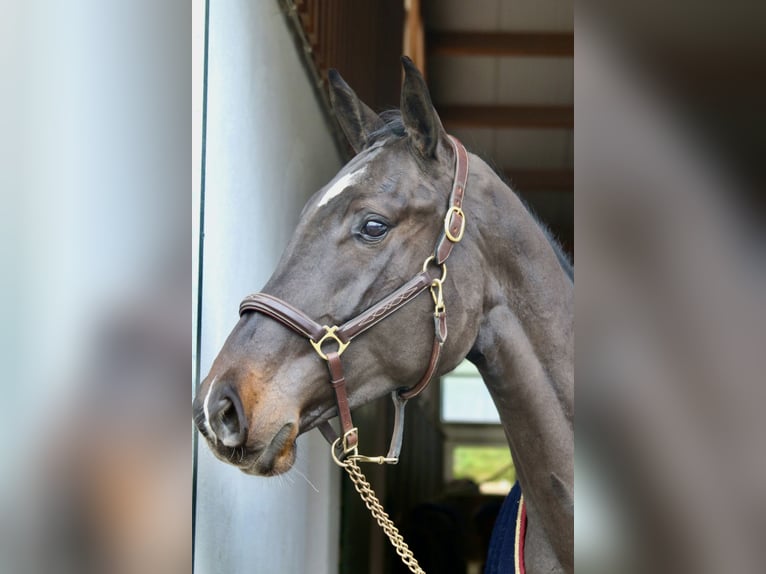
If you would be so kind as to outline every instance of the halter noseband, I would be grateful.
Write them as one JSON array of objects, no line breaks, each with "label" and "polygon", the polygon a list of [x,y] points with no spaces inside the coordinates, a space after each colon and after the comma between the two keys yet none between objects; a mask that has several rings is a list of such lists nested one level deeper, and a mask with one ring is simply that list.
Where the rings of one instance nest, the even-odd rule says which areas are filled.
[{"label": "halter noseband", "polygon": [[[322,326],[302,312],[279,298],[262,292],[250,295],[240,304],[240,316],[249,311],[259,312],[268,316],[306,338],[321,358],[327,362],[330,375],[330,383],[335,393],[342,434],[340,439],[327,421],[319,425],[320,431],[332,445],[332,453],[337,463],[346,458],[382,464],[397,462],[402,444],[405,406],[407,401],[425,389],[437,368],[442,347],[447,337],[446,309],[443,298],[443,284],[447,273],[446,262],[455,244],[461,241],[465,227],[465,217],[462,207],[468,172],[468,158],[466,150],[456,137],[449,136],[456,158],[453,184],[443,228],[432,255],[425,260],[422,271],[398,289],[354,318],[339,326]],[[346,389],[344,371],[340,357],[354,338],[366,331],[417,297],[429,287],[434,303],[434,341],[429,364],[423,376],[413,387],[396,390],[391,395],[396,408],[393,433],[388,453],[385,457],[366,457],[358,453],[358,429],[353,426]],[[441,277],[433,278],[429,269],[432,264],[441,268]],[[324,351],[324,345],[329,342],[335,343],[338,349]],[[343,449],[339,459],[336,450],[339,440]]]}]

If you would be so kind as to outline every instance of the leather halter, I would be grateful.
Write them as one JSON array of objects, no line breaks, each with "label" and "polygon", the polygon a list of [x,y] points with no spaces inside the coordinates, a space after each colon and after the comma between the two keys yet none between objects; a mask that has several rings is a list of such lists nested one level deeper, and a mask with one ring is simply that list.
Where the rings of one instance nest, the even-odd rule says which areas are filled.
[{"label": "leather halter", "polygon": [[[466,223],[462,205],[468,174],[468,156],[464,147],[454,136],[448,136],[456,157],[454,178],[443,228],[432,255],[426,259],[421,272],[392,293],[357,316],[339,326],[322,326],[302,312],[281,299],[265,293],[251,294],[243,300],[239,308],[240,315],[252,311],[266,315],[307,339],[322,359],[328,363],[330,382],[335,394],[342,435],[340,439],[327,421],[319,425],[320,431],[333,446],[333,456],[338,460],[336,446],[341,440],[342,449],[341,458],[350,457],[368,462],[397,463],[403,437],[404,409],[407,401],[422,392],[430,382],[437,368],[442,347],[447,337],[446,309],[442,293],[447,271],[445,263],[455,245],[462,239]],[[431,355],[426,371],[416,385],[392,392],[392,398],[396,407],[394,427],[387,457],[366,457],[358,454],[358,431],[353,425],[351,417],[341,356],[352,340],[400,309],[430,287],[435,306],[434,315],[434,341]],[[441,277],[433,278],[430,269],[431,265],[441,267]],[[322,350],[328,341],[336,344],[335,350]]]}]

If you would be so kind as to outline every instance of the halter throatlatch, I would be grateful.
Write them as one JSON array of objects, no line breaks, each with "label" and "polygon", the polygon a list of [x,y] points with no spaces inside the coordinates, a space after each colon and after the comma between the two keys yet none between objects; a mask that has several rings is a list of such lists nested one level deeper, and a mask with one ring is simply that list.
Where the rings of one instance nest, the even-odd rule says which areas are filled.
[{"label": "halter throatlatch", "polygon": [[[454,136],[449,136],[455,155],[455,174],[443,227],[432,255],[426,259],[420,272],[398,289],[356,317],[339,326],[320,325],[302,312],[279,298],[263,293],[256,293],[245,298],[239,308],[240,315],[250,311],[258,312],[266,315],[306,338],[320,357],[327,363],[330,376],[330,384],[335,394],[341,433],[339,437],[327,421],[319,424],[320,431],[331,444],[333,458],[339,465],[350,459],[366,462],[397,464],[402,444],[405,406],[408,400],[420,394],[429,384],[439,364],[440,353],[447,336],[446,308],[443,296],[444,283],[447,273],[446,261],[455,245],[463,238],[466,220],[462,207],[468,172],[468,156],[464,147]],[[352,340],[400,309],[429,288],[434,304],[434,339],[431,356],[426,371],[416,384],[408,388],[402,388],[392,393],[395,410],[394,428],[387,456],[368,457],[358,453],[358,430],[352,423],[341,356]],[[432,269],[440,270],[440,276],[432,277]]]}]

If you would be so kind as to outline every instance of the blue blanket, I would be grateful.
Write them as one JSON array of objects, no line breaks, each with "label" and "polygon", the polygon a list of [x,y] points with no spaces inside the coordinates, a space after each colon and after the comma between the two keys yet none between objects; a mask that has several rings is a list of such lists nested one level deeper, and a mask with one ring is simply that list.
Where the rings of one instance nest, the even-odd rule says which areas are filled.
[{"label": "blue blanket", "polygon": [[525,574],[524,563],[524,536],[526,528],[526,511],[520,486],[517,482],[503,503],[495,523],[492,534],[484,574]]}]

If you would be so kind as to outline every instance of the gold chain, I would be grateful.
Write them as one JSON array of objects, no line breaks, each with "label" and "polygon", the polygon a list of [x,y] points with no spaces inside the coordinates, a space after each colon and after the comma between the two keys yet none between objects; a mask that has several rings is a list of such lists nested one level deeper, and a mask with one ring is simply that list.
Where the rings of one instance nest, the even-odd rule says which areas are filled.
[{"label": "gold chain", "polygon": [[415,574],[425,574],[395,525],[381,504],[359,466],[353,458],[349,458],[341,464],[348,474],[355,488],[371,513],[385,533],[404,564]]},{"label": "gold chain", "polygon": [[[337,464],[345,469],[356,490],[368,509],[388,538],[391,544],[402,561],[413,574],[425,574],[396,526],[390,518],[358,465],[357,460],[382,464],[388,463],[397,464],[397,458],[375,457],[368,457],[359,454],[356,446],[349,448],[345,439],[353,432],[359,432],[355,427],[345,433],[344,437],[335,440],[331,447],[332,457]],[[443,282],[446,278],[447,270],[446,264],[441,263],[442,273],[441,278],[433,280],[430,287],[435,306],[435,317],[444,312],[443,289]],[[315,347],[322,358],[327,360],[326,356],[321,352],[321,344],[324,339],[329,337],[335,339],[342,345],[341,341],[334,334],[334,328],[325,327],[327,333]],[[339,458],[336,448],[342,440],[344,459]],[[427,269],[428,265],[434,260],[434,256],[430,256],[423,264],[423,272]],[[448,236],[452,242],[459,241],[462,236],[462,229],[459,237],[455,239],[449,236],[450,232],[447,227]],[[341,346],[339,353],[346,348]]]}]

